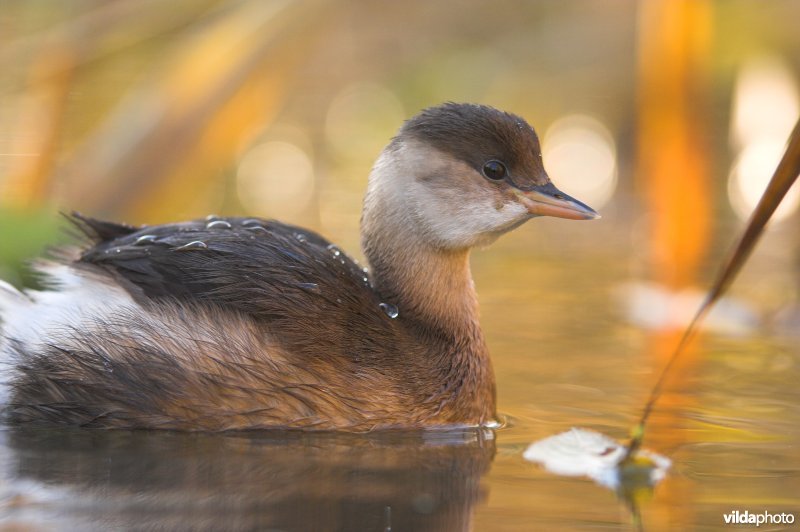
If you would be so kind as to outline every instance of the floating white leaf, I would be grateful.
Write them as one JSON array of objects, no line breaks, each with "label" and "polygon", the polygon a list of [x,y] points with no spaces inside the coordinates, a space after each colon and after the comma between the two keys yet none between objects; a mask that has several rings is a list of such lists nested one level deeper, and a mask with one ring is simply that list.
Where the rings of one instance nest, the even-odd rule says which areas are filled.
[{"label": "floating white leaf", "polygon": [[643,473],[646,481],[652,485],[663,479],[671,464],[670,459],[643,449],[637,452],[633,460],[623,465],[621,463],[626,453],[626,447],[607,436],[587,429],[574,428],[566,432],[545,438],[531,444],[523,453],[523,457],[527,460],[541,465],[550,472],[565,476],[587,476],[602,485],[615,490],[630,476],[640,479]]}]

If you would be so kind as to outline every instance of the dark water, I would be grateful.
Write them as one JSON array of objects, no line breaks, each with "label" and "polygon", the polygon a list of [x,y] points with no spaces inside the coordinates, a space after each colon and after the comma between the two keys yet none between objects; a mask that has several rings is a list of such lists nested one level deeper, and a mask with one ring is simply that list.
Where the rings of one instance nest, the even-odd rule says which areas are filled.
[{"label": "dark water", "polygon": [[490,432],[473,431],[456,433],[353,436],[279,433],[222,435],[158,434],[139,432],[102,432],[75,430],[11,430],[3,433],[5,477],[11,480],[3,499],[6,524],[53,526],[66,529],[314,530],[458,530],[468,528],[475,506],[486,497],[482,481],[496,452]]},{"label": "dark water", "polygon": [[[557,477],[521,459],[526,444],[578,425],[624,439],[662,362],[654,355],[672,344],[672,336],[648,333],[625,323],[613,302],[613,286],[630,277],[628,264],[611,254],[586,257],[581,244],[553,255],[540,251],[552,245],[545,231],[509,237],[492,250],[478,253],[473,262],[485,327],[494,358],[501,409],[510,425],[498,430],[468,430],[450,433],[405,433],[358,435],[271,433],[212,435],[151,432],[116,432],[6,428],[0,431],[0,515],[5,528],[29,530],[398,530],[633,530],[630,503],[585,479]],[[795,335],[763,330],[745,337],[705,334],[655,412],[645,445],[672,458],[675,467],[653,493],[635,494],[645,530],[724,528],[723,514],[736,510],[800,513],[800,349]],[[758,277],[760,265],[757,257],[751,276]]]}]

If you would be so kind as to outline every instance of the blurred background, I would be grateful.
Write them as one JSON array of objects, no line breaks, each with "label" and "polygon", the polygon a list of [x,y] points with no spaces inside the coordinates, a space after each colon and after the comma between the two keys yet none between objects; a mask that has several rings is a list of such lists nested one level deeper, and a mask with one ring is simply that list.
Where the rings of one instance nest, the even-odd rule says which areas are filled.
[{"label": "blurred background", "polygon": [[[361,199],[372,162],[404,120],[426,106],[450,100],[489,104],[524,116],[541,135],[546,169],[557,186],[600,211],[604,219],[589,224],[539,219],[474,255],[473,270],[498,377],[500,407],[519,427],[503,436],[509,447],[575,424],[593,426],[622,437],[678,332],[699,303],[702,291],[763,191],[800,112],[800,3],[795,0],[610,0],[428,2],[158,0],[5,0],[0,19],[0,277],[18,285],[36,283],[23,264],[49,246],[68,241],[59,212],[77,210],[93,216],[147,225],[214,214],[264,216],[314,228],[360,260],[358,228]],[[703,457],[734,456],[713,466],[714,473],[742,463],[735,443],[769,442],[780,433],[792,444],[778,456],[795,476],[777,483],[751,484],[742,496],[767,500],[796,486],[800,466],[789,451],[800,441],[797,382],[799,329],[800,189],[794,187],[731,294],[710,319],[704,354],[687,356],[673,393],[665,396],[652,438],[668,451],[715,441],[735,447]],[[688,481],[702,474],[686,470],[657,523],[696,522],[717,513],[679,506],[688,491],[710,504],[732,495],[724,474],[718,479],[695,462],[713,480],[699,488]],[[498,462],[490,482],[509,527],[530,517],[514,462]],[[477,516],[491,522],[491,503]],[[538,509],[545,514],[559,504],[549,501]]]},{"label": "blurred background", "polygon": [[[607,246],[623,244],[649,273],[674,286],[685,285],[720,233],[727,235],[749,214],[775,164],[798,113],[800,38],[793,25],[800,7],[793,1],[599,2],[581,1],[498,2],[487,8],[482,2],[397,4],[393,2],[271,2],[176,0],[166,9],[160,1],[138,0],[49,2],[5,1],[0,25],[0,219],[3,223],[0,268],[3,277],[19,280],[21,260],[59,238],[57,211],[77,210],[99,217],[150,224],[216,214],[247,214],[277,218],[315,228],[356,254],[360,202],[370,164],[404,119],[424,107],[449,100],[487,103],[525,116],[542,136],[546,164],[555,183],[604,213],[608,230],[595,226],[574,236],[597,239],[598,230],[617,233]],[[796,226],[797,190],[778,213],[784,227]]]}]

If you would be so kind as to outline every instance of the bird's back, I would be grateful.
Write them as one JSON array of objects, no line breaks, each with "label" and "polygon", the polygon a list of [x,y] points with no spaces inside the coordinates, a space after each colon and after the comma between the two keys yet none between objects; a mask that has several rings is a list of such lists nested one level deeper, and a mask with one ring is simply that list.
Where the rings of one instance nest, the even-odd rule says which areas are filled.
[{"label": "bird's back", "polygon": [[[436,404],[425,404],[431,390],[415,383],[425,383],[427,346],[372,289],[366,270],[314,232],[275,222],[249,218],[216,218],[150,227],[133,227],[76,216],[72,220],[91,240],[91,245],[67,260],[42,264],[39,269],[53,278],[54,290],[19,294],[0,308],[6,327],[2,351],[14,368],[8,414],[14,421],[43,421],[92,426],[169,428],[214,430],[271,427],[370,429],[383,426],[425,424],[435,417]],[[46,314],[48,304],[52,315],[34,324],[29,323],[40,312]],[[13,318],[21,308],[23,318]]]}]

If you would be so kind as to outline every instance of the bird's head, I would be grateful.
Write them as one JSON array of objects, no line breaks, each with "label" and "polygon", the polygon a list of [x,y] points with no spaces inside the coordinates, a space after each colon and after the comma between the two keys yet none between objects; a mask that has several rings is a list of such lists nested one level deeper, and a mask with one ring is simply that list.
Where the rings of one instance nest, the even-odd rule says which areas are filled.
[{"label": "bird's head", "polygon": [[407,121],[379,158],[372,172],[365,207],[365,216],[390,216],[396,223],[409,225],[397,230],[412,230],[432,246],[442,249],[458,249],[488,244],[504,233],[537,216],[551,216],[576,220],[596,219],[600,216],[591,208],[557,189],[550,180],[544,168],[539,140],[532,127],[521,117],[482,105],[447,103],[426,109]]}]

